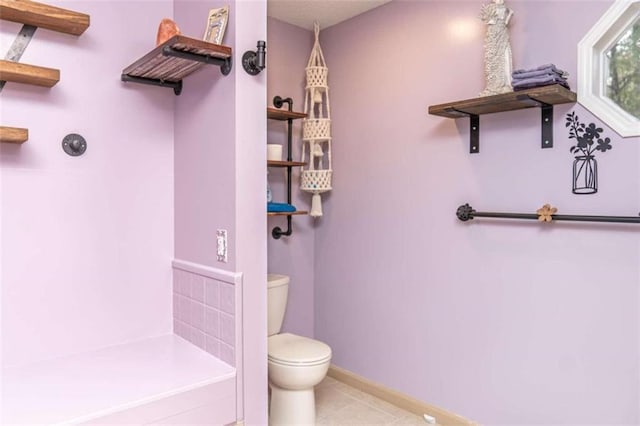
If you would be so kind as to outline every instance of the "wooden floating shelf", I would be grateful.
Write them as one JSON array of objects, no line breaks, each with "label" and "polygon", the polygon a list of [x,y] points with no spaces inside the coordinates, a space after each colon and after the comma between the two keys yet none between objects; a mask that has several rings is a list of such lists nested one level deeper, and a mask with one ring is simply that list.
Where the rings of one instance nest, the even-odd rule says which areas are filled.
[{"label": "wooden floating shelf", "polygon": [[36,2],[27,0],[0,0],[0,19],[21,23],[73,35],[81,35],[90,26],[90,19],[89,15]]},{"label": "wooden floating shelf", "polygon": [[569,90],[559,85],[551,85],[536,88],[485,97],[476,98],[430,106],[428,110],[429,114],[450,118],[457,118],[466,117],[470,115],[480,115],[521,109],[541,106],[541,104],[551,105],[576,102],[576,93]]},{"label": "wooden floating shelf", "polygon": [[270,216],[284,216],[301,215],[305,215],[309,213],[306,211],[296,211],[294,212],[268,212],[267,215]]},{"label": "wooden floating shelf", "polygon": [[270,167],[289,167],[304,166],[308,163],[304,162],[290,161],[280,161],[268,160],[267,162],[267,166]]},{"label": "wooden floating shelf", "polygon": [[232,51],[231,47],[214,44],[180,35],[176,35],[155,48],[144,56],[127,67],[122,72],[122,80],[173,88],[176,95],[180,94],[182,78],[183,79],[207,64],[220,65],[222,73],[226,76],[231,70],[231,61]]},{"label": "wooden floating shelf", "polygon": [[60,80],[60,70],[49,68],[9,61],[4,60],[0,60],[0,80],[46,87],[52,87]]},{"label": "wooden floating shelf", "polygon": [[175,57],[171,57],[163,55],[163,49],[168,46],[183,52],[194,53],[222,59],[227,59],[231,57],[232,51],[230,47],[215,44],[200,40],[195,39],[180,35],[176,35],[163,43],[135,62],[124,69],[122,74],[145,78],[178,82],[206,64],[203,62],[195,62],[191,60]]},{"label": "wooden floating shelf", "polygon": [[468,117],[470,122],[470,134],[469,138],[470,148],[470,153],[474,154],[479,152],[480,148],[479,140],[480,124],[479,115],[536,107],[541,109],[541,148],[553,148],[553,105],[576,102],[577,97],[575,93],[560,85],[552,85],[501,94],[430,106],[429,114],[450,118],[457,118]]},{"label": "wooden floating shelf", "polygon": [[284,110],[268,107],[267,110],[267,118],[276,120],[285,121],[289,119],[295,119],[306,118],[308,114],[297,112]]},{"label": "wooden floating shelf", "polygon": [[0,126],[0,142],[7,143],[20,144],[28,140],[28,129],[22,128],[17,128],[2,126]]}]

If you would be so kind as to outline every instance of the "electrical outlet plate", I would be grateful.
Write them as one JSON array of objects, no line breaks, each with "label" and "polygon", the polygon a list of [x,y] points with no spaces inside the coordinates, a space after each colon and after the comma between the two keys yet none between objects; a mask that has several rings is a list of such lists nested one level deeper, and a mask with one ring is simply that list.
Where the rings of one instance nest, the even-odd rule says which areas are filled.
[{"label": "electrical outlet plate", "polygon": [[217,261],[227,263],[228,259],[227,240],[227,230],[218,229],[216,233],[217,245]]}]

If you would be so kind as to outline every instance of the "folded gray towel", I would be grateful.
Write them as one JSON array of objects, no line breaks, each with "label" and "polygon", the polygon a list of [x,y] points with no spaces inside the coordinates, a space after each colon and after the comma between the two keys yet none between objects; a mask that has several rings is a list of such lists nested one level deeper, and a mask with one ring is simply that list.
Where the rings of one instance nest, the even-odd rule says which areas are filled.
[{"label": "folded gray towel", "polygon": [[562,72],[562,70],[559,70],[554,64],[550,63],[548,64],[540,65],[540,66],[529,69],[518,69],[513,71],[513,74],[517,74],[527,72],[533,71],[548,70],[555,72]]},{"label": "folded gray towel", "polygon": [[516,80],[529,78],[549,75],[554,76],[558,76],[566,79],[570,75],[562,70],[558,70],[561,72],[555,72],[548,69],[543,69],[545,70],[540,70],[523,72],[515,73],[515,70],[512,76],[513,80]]},{"label": "folded gray towel", "polygon": [[566,79],[565,79],[560,76],[553,74],[542,75],[528,78],[520,79],[514,79],[512,82],[512,86],[514,87],[533,84],[550,83],[556,83],[554,82],[562,83],[566,83]]}]

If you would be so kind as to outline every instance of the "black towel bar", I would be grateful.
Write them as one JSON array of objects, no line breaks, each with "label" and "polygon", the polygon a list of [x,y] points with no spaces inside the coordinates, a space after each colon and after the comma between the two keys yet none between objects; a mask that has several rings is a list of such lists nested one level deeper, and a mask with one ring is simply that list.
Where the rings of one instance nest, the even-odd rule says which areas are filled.
[{"label": "black towel bar", "polygon": [[[516,219],[539,220],[540,215],[536,214],[516,213],[481,212],[475,211],[469,204],[465,204],[458,207],[456,214],[459,220],[466,221],[479,217],[500,218]],[[552,214],[548,215],[552,221],[570,221],[593,222],[626,223],[631,223],[640,224],[640,216],[603,216],[581,215],[564,215]]]}]

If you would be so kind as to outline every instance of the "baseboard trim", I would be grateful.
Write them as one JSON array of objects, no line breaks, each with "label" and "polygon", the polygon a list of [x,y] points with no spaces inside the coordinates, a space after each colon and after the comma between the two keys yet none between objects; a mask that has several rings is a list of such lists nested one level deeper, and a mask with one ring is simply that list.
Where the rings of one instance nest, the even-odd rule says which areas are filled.
[{"label": "baseboard trim", "polygon": [[479,424],[463,417],[438,407],[425,403],[407,395],[370,380],[334,365],[330,365],[327,375],[352,387],[372,395],[398,407],[415,414],[421,416],[425,414],[436,418],[438,425],[453,425],[476,426]]}]

